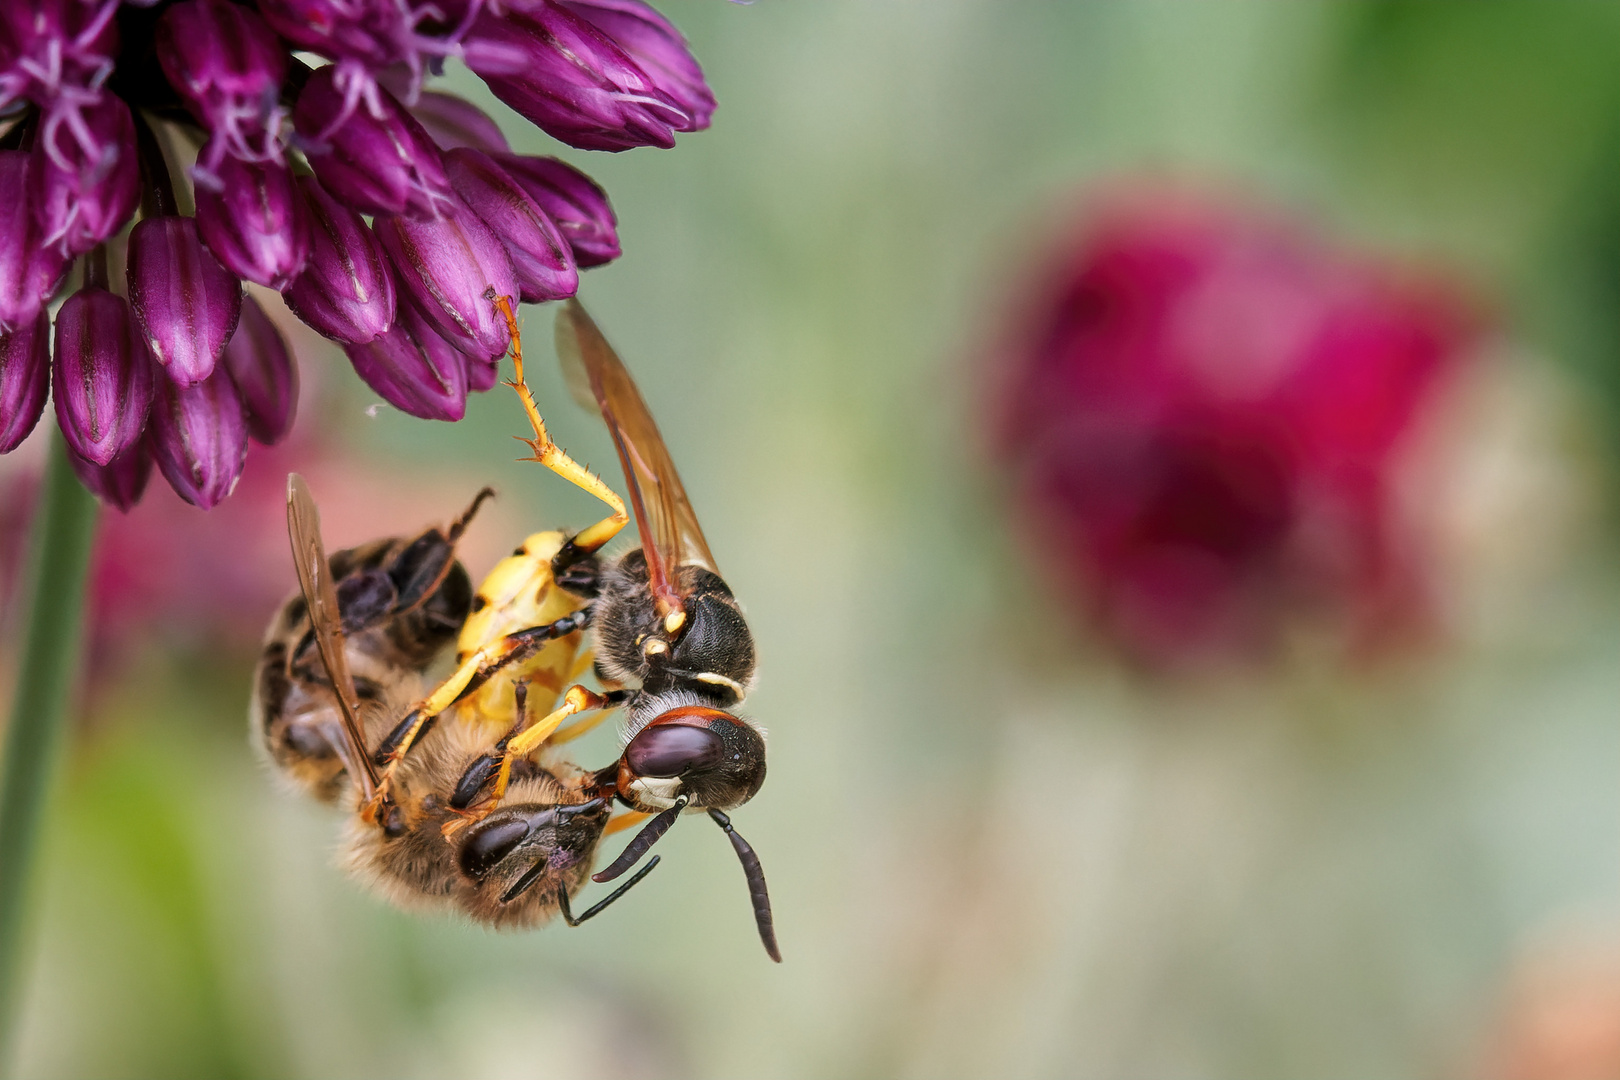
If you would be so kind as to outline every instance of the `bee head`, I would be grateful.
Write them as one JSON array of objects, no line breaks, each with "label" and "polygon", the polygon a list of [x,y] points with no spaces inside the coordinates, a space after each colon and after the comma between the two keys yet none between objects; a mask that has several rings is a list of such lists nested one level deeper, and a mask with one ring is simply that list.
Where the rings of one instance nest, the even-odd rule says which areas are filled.
[{"label": "bee head", "polygon": [[706,706],[687,705],[664,711],[640,730],[628,743],[618,765],[617,793],[639,810],[662,810],[684,794],[693,807],[727,810],[744,804],[758,792],[766,775],[765,744],[758,730],[738,716]]},{"label": "bee head", "polygon": [[457,866],[466,877],[498,893],[502,904],[513,902],[549,872],[560,874],[590,860],[610,812],[604,800],[597,799],[574,807],[539,804],[505,806],[470,828],[457,853]]}]

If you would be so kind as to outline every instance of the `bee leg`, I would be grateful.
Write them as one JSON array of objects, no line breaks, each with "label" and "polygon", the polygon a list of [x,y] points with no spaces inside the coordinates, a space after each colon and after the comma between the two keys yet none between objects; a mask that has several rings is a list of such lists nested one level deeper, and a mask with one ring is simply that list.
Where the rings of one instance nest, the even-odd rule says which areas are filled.
[{"label": "bee leg", "polygon": [[575,536],[563,548],[585,554],[595,552],[615,536],[628,522],[629,518],[623,500],[599,478],[577,463],[552,441],[524,377],[521,339],[509,297],[494,295],[487,292],[509,327],[515,377],[507,383],[518,395],[535,435],[534,439],[521,439],[534,451],[531,460],[541,463],[553,472],[600,499],[613,510],[610,515]]},{"label": "bee leg", "polygon": [[[561,706],[532,726],[518,730],[522,725],[522,717],[514,731],[498,743],[495,750],[475,761],[463,775],[450,806],[461,814],[443,826],[441,831],[447,836],[485,817],[500,805],[509,782],[512,763],[538,750],[552,735],[567,717],[583,711],[608,707],[611,701],[576,684],[569,689]],[[483,787],[492,773],[494,777],[493,790],[488,798],[471,810],[465,808]],[[459,806],[456,800],[465,799]]]},{"label": "bee leg", "polygon": [[427,531],[406,547],[389,565],[386,573],[398,586],[399,602],[396,614],[406,614],[422,606],[437,592],[455,564],[454,549],[483,502],[495,495],[494,489],[486,486],[479,491],[465,510],[442,532],[436,528]]},{"label": "bee leg", "polygon": [[516,720],[510,730],[498,740],[491,752],[481,755],[463,772],[447,804],[452,810],[463,811],[473,803],[493,774],[498,777],[498,791],[503,792],[510,776],[510,760],[505,753],[510,740],[523,730],[527,723],[527,681],[517,681],[513,687]]},{"label": "bee leg", "polygon": [[364,810],[367,820],[376,820],[377,811],[386,800],[400,762],[437,716],[463,697],[483,684],[492,675],[506,665],[531,655],[547,642],[583,628],[589,621],[589,609],[584,609],[544,626],[534,627],[508,634],[472,654],[425,699],[413,707],[384,741],[377,751],[385,768],[375,794]]},{"label": "bee leg", "polygon": [[627,881],[602,900],[598,902],[576,917],[571,910],[566,886],[560,886],[558,892],[559,909],[566,923],[571,927],[576,927],[598,914],[621,897],[655,868],[661,860],[661,856],[654,856],[647,864]]}]

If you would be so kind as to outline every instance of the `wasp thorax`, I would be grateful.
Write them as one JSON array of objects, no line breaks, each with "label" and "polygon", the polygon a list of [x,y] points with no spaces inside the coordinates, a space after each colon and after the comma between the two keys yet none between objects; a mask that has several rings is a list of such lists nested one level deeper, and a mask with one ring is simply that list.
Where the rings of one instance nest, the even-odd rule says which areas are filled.
[{"label": "wasp thorax", "polygon": [[762,786],[766,771],[764,741],[756,729],[743,720],[720,710],[699,706],[683,706],[659,715],[629,741],[619,763],[618,793],[640,809],[665,809],[683,794],[695,808],[730,809],[747,802]]},{"label": "wasp thorax", "polygon": [[645,554],[640,549],[626,555],[603,574],[594,620],[602,669],[617,682],[641,682],[656,690],[672,682],[703,682],[722,704],[739,702],[753,679],[756,660],[752,634],[732,592],[721,577],[704,568],[690,564],[677,570],[684,616],[671,634],[668,621],[658,610],[649,586]]}]

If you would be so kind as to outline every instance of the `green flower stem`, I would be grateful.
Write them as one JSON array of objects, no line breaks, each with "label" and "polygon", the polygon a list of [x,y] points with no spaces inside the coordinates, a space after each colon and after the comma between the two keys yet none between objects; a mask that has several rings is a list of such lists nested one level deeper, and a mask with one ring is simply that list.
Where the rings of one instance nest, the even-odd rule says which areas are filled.
[{"label": "green flower stem", "polygon": [[30,596],[15,696],[0,751],[0,1075],[8,1072],[12,1063],[12,1040],[28,967],[28,930],[32,880],[43,817],[60,767],[71,723],[70,711],[80,662],[85,584],[97,514],[97,502],[74,476],[60,432],[53,430],[38,511],[35,518],[27,583]]}]

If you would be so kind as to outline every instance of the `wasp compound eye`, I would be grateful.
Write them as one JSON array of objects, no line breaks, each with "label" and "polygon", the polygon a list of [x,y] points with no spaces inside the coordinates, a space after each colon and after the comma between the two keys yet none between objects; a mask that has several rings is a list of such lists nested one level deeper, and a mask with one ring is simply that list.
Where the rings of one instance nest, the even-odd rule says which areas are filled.
[{"label": "wasp compound eye", "polygon": [[640,811],[662,810],[677,793],[686,794],[694,807],[729,809],[747,802],[759,789],[765,777],[765,746],[757,730],[743,720],[722,711],[700,706],[684,706],[664,712],[631,740],[620,760],[618,777],[619,795]]},{"label": "wasp compound eye", "polygon": [[459,867],[465,875],[474,880],[480,880],[513,851],[530,834],[530,823],[522,818],[506,818],[481,824],[464,843],[459,854]]},{"label": "wasp compound eye", "polygon": [[625,751],[625,761],[634,774],[641,777],[670,778],[712,767],[719,762],[724,750],[724,743],[720,736],[707,729],[678,724],[666,724],[648,727],[631,740]]}]

